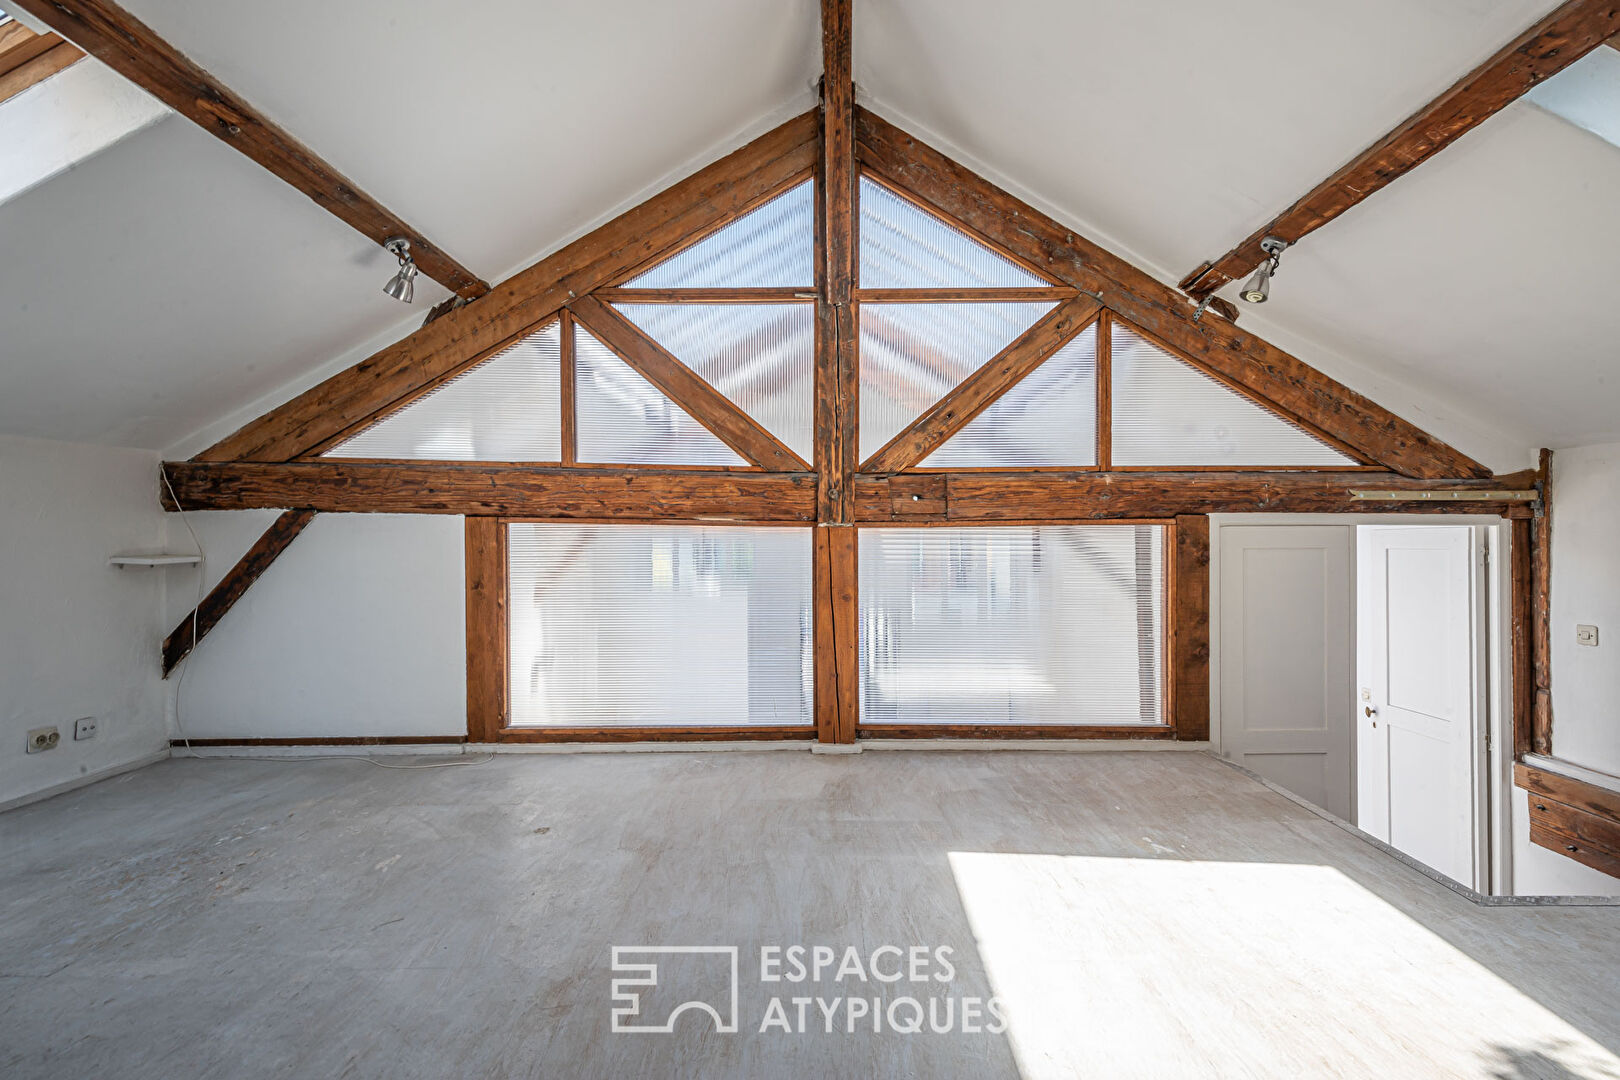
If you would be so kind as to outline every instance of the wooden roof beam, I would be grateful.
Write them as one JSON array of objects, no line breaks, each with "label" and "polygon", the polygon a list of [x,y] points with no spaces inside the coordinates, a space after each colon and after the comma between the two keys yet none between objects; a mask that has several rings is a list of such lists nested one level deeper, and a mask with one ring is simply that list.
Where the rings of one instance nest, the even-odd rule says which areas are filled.
[{"label": "wooden roof beam", "polygon": [[378,244],[400,235],[410,241],[410,252],[420,272],[460,296],[473,300],[491,291],[489,285],[392,212],[121,7],[109,0],[7,0],[7,6],[26,12],[213,135],[310,197],[317,204]]},{"label": "wooden roof beam", "polygon": [[1275,235],[1292,245],[1415,168],[1544,81],[1620,33],[1620,4],[1612,0],[1568,0],[1482,64],[1225,254],[1198,267],[1181,281],[1180,288],[1199,300],[1253,271],[1266,257],[1259,246],[1265,237]]}]

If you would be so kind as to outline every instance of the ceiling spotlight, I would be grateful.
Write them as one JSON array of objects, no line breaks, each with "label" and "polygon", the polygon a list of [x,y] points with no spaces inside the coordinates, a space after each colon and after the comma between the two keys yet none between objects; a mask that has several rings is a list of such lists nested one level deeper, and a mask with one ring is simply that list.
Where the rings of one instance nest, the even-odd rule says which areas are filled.
[{"label": "ceiling spotlight", "polygon": [[1261,242],[1261,247],[1268,257],[1255,271],[1240,293],[1241,300],[1251,303],[1262,303],[1268,300],[1271,280],[1280,263],[1280,256],[1290,243],[1276,236],[1267,236]]},{"label": "ceiling spotlight", "polygon": [[383,292],[388,296],[406,303],[412,303],[414,294],[414,280],[419,270],[409,252],[410,242],[406,237],[392,237],[385,241],[383,246],[399,260],[399,269],[384,287]]}]

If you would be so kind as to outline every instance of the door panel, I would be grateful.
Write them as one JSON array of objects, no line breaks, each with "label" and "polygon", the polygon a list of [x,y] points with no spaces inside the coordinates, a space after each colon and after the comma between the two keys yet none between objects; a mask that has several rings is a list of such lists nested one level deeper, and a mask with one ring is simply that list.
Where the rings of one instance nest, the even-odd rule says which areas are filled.
[{"label": "door panel", "polygon": [[1220,530],[1220,708],[1222,753],[1291,792],[1348,820],[1352,812],[1351,716],[1352,525],[1296,526],[1229,526]]},{"label": "door panel", "polygon": [[1358,681],[1361,710],[1357,718],[1358,820],[1360,828],[1457,881],[1478,886],[1480,856],[1476,840],[1482,785],[1482,748],[1476,716],[1483,703],[1483,580],[1478,532],[1470,525],[1443,526],[1363,526],[1358,536]]}]

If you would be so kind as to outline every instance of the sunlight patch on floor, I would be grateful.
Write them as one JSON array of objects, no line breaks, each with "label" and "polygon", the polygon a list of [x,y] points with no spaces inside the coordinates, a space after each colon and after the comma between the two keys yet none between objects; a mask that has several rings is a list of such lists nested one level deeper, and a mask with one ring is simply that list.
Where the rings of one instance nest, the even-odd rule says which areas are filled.
[{"label": "sunlight patch on floor", "polygon": [[963,852],[949,854],[957,886],[994,989],[1010,1018],[1009,1035],[1025,1080],[1076,1075],[1157,1078],[1212,1075],[1299,1076],[1435,1076],[1620,1078],[1620,1059],[1408,916],[1330,866]]}]

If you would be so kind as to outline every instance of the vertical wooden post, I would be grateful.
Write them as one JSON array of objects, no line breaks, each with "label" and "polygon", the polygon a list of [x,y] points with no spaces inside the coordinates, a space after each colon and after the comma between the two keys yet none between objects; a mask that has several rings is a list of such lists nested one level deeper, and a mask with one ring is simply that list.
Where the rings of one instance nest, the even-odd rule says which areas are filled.
[{"label": "vertical wooden post", "polygon": [[466,676],[468,741],[493,743],[506,723],[508,687],[507,552],[505,523],[496,517],[465,517],[465,540],[467,669]]},{"label": "vertical wooden post", "polygon": [[1111,344],[1111,315],[1105,310],[1099,317],[1096,332],[1096,464],[1099,469],[1105,471],[1111,468],[1111,386],[1112,381]]},{"label": "vertical wooden post", "polygon": [[1510,557],[1511,561],[1510,583],[1512,622],[1512,684],[1514,752],[1515,759],[1532,750],[1536,694],[1536,676],[1533,639],[1533,620],[1532,521],[1526,517],[1511,521]]},{"label": "vertical wooden post", "polygon": [[560,434],[560,460],[563,465],[577,465],[577,419],[574,326],[572,314],[565,309],[560,316],[559,328],[560,336],[560,401],[561,411]]},{"label": "vertical wooden post", "polygon": [[858,635],[857,535],[854,525],[854,484],[858,445],[858,331],[853,294],[857,254],[856,168],[854,146],[854,90],[852,74],[852,0],[822,0],[823,61],[821,154],[816,173],[820,198],[815,230],[819,280],[816,332],[816,387],[815,466],[818,473],[818,526],[815,531],[815,689],[818,738],[823,742],[854,742],[858,715]]},{"label": "vertical wooden post", "polygon": [[1552,452],[1544,447],[1540,452],[1539,464],[1541,497],[1532,528],[1532,588],[1531,592],[1535,691],[1531,742],[1534,752],[1545,755],[1552,755],[1551,647],[1550,604],[1552,523]]},{"label": "vertical wooden post", "polygon": [[1169,633],[1171,665],[1171,718],[1177,740],[1200,741],[1210,738],[1209,652],[1210,580],[1209,518],[1205,515],[1177,516],[1173,530],[1174,551],[1170,594]]}]

